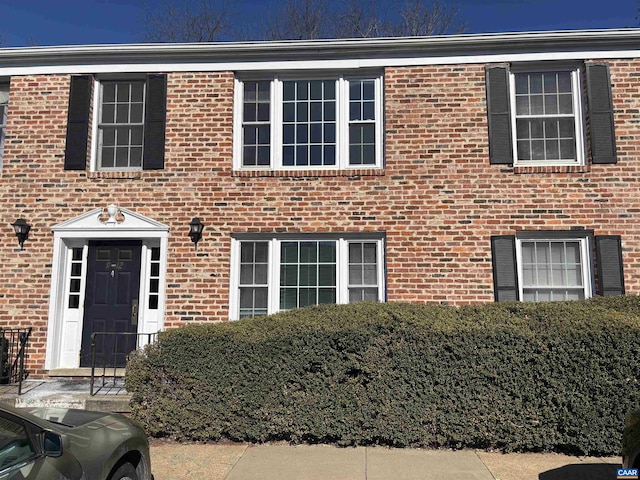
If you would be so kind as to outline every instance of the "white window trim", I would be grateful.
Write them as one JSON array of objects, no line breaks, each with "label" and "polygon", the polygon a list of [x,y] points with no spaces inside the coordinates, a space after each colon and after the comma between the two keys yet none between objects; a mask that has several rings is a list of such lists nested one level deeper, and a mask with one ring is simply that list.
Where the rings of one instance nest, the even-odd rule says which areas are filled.
[{"label": "white window trim", "polygon": [[[233,163],[233,169],[238,171],[323,170],[381,169],[383,165],[383,80],[382,74],[342,75],[328,74],[273,76],[275,77],[251,77],[235,78],[234,90]],[[336,79],[336,164],[327,166],[282,166],[282,85],[284,80],[331,80]],[[245,81],[270,81],[270,123],[271,127],[270,138],[270,152],[271,164],[267,166],[242,166],[243,144],[242,138],[243,116],[243,87]],[[375,112],[375,164],[349,165],[349,86],[348,81],[351,80],[368,79],[374,80]]]},{"label": "white window trim", "polygon": [[267,314],[280,312],[279,303],[280,273],[280,243],[288,241],[336,241],[336,266],[337,270],[336,286],[337,290],[336,299],[336,304],[344,304],[349,303],[348,277],[349,273],[348,252],[348,246],[350,242],[375,242],[377,249],[377,277],[378,297],[377,301],[384,302],[386,289],[385,278],[385,247],[384,236],[380,234],[290,234],[276,235],[244,234],[231,237],[229,312],[229,320],[239,320],[239,308],[240,246],[242,242],[251,241],[257,241],[268,242],[268,282],[267,287],[268,291]]},{"label": "white window trim", "polygon": [[[147,77],[136,75],[129,75],[127,76],[118,75],[106,77],[94,77],[93,92],[93,100],[91,120],[90,172],[96,172],[101,171],[105,172],[136,171],[142,171],[144,163],[144,149],[142,153],[142,163],[140,167],[125,167],[109,168],[105,169],[99,168],[98,162],[99,150],[100,146],[99,129],[102,99],[103,91],[102,86],[102,82],[117,81],[143,81]],[[144,116],[147,105],[147,92],[145,87],[145,96],[143,116],[143,125],[144,123]],[[144,141],[144,131],[143,133],[143,143]]]},{"label": "white window trim", "polygon": [[[585,100],[582,87],[581,72],[580,67],[574,66],[561,65],[556,67],[535,68],[517,67],[512,68],[509,73],[510,105],[512,136],[512,145],[514,162],[514,166],[547,166],[551,165],[562,166],[581,166],[586,164],[586,137],[585,139],[586,123],[583,105]],[[555,72],[570,72],[572,81],[575,135],[576,141],[575,149],[576,153],[576,160],[567,162],[562,160],[548,161],[518,161],[516,117],[516,112],[515,75],[518,73],[553,73]]]},{"label": "white window trim", "polygon": [[519,299],[524,299],[524,293],[523,268],[522,251],[522,242],[573,242],[580,241],[581,262],[581,266],[583,282],[583,287],[585,299],[593,297],[593,287],[594,283],[593,260],[591,254],[592,247],[588,236],[583,237],[538,238],[516,238],[516,260],[518,280]]}]

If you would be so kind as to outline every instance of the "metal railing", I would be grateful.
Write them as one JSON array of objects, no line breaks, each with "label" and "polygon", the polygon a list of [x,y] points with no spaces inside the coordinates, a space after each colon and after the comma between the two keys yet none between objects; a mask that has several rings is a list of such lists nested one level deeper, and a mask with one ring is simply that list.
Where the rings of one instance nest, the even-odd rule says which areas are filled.
[{"label": "metal railing", "polygon": [[[91,368],[90,395],[94,397],[102,388],[124,388],[117,385],[117,380],[123,376],[124,369],[128,355],[133,351],[146,345],[152,343],[156,340],[158,332],[152,333],[105,332],[96,332],[91,334]],[[97,341],[101,336],[105,340],[111,338],[113,341],[113,347],[107,352],[97,353]],[[102,379],[102,384],[96,389],[96,379]],[[124,345],[124,352],[118,347]],[[118,359],[122,359],[121,365],[118,365]],[[97,371],[102,373],[96,374]]]},{"label": "metal railing", "polygon": [[24,369],[25,357],[27,352],[28,342],[32,330],[31,326],[26,328],[0,328],[0,336],[2,361],[0,363],[0,383],[18,384],[18,395],[22,395],[22,381],[28,377],[28,372]]}]

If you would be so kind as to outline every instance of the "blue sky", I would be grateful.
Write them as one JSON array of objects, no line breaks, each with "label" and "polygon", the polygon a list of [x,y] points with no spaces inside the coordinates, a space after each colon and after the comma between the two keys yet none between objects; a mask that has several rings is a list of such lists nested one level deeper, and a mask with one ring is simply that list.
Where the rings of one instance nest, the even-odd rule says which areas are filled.
[{"label": "blue sky", "polygon": [[[135,43],[143,40],[142,24],[144,0],[15,0],[0,0],[3,14],[0,18],[0,35],[4,46],[122,43]],[[442,3],[458,6],[461,12],[460,19],[467,21],[470,33],[570,29],[620,28],[637,26],[636,11],[639,4],[636,0],[441,0]],[[245,0],[243,4],[248,12],[255,11],[257,5],[275,2],[279,0]]]}]

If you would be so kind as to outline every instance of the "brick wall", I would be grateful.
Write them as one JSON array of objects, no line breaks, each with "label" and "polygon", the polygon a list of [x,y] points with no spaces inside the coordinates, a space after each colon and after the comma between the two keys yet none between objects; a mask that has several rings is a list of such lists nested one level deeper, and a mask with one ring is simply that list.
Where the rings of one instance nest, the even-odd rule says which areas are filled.
[{"label": "brick wall", "polygon": [[[388,68],[385,72],[385,172],[342,172],[261,174],[232,172],[233,73],[168,73],[166,169],[123,174],[95,173],[63,170],[69,75],[12,77],[4,163],[0,178],[0,209],[4,226],[0,230],[0,326],[35,326],[29,365],[34,375],[43,375],[53,242],[51,226],[111,202],[170,226],[165,326],[169,328],[193,321],[223,321],[228,318],[230,234],[242,232],[386,232],[387,290],[388,301],[476,303],[493,301],[490,235],[511,234],[520,229],[567,229],[578,226],[594,230],[596,234],[622,234],[626,286],[629,293],[640,293],[640,205],[639,178],[640,62],[610,61],[613,89],[619,163],[568,169],[519,169],[489,164],[485,99],[484,65]],[[22,216],[34,227],[22,253],[9,224]],[[189,220],[197,215],[207,227],[196,252],[187,235]]]}]

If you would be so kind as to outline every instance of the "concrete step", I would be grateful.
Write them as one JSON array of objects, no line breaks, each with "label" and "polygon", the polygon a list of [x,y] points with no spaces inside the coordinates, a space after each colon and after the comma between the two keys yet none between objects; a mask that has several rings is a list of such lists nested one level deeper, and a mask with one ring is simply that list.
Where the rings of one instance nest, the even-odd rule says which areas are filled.
[{"label": "concrete step", "polygon": [[94,384],[95,396],[90,394],[90,380],[46,379],[48,380],[27,380],[23,382],[21,395],[17,395],[17,385],[0,386],[0,401],[17,407],[43,407],[72,408],[107,412],[130,413],[129,403],[131,395],[126,392],[123,385],[110,383],[102,387],[102,382]]}]

